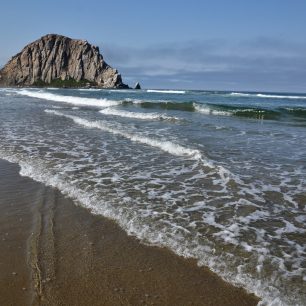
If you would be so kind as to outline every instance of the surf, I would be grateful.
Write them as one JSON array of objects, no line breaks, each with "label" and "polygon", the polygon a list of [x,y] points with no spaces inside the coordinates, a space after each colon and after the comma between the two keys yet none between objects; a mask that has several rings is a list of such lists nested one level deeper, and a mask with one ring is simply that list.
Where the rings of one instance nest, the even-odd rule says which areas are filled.
[{"label": "surf", "polygon": [[40,99],[57,102],[83,106],[105,107],[113,106],[121,104],[121,102],[119,101],[110,100],[103,98],[101,99],[91,98],[72,96],[68,96],[50,93],[46,92],[42,92],[26,90],[19,90],[21,91],[16,91],[17,94],[21,95]]},{"label": "surf", "polygon": [[85,127],[91,128],[95,128],[117,135],[124,137],[132,141],[144,144],[153,147],[158,148],[165,152],[169,153],[175,156],[181,156],[186,157],[197,160],[202,160],[202,155],[199,150],[187,148],[169,141],[163,141],[156,139],[134,134],[120,130],[108,125],[108,124],[101,121],[91,121],[75,116],[62,113],[58,111],[52,110],[45,110],[45,112],[51,114],[71,119],[76,123]]},{"label": "surf", "polygon": [[113,108],[106,108],[104,109],[99,111],[101,114],[106,115],[118,116],[120,117],[136,119],[145,120],[165,120],[170,121],[179,120],[179,118],[177,117],[169,116],[164,114],[156,113],[143,113],[127,111],[117,109]]},{"label": "surf", "polygon": [[148,89],[147,92],[150,93],[158,93],[173,94],[184,94],[187,92],[183,90],[162,90]]},{"label": "surf", "polygon": [[259,98],[278,99],[297,99],[306,100],[306,96],[294,95],[281,95],[258,93],[248,93],[236,92],[232,92],[228,95],[238,97],[254,97]]}]

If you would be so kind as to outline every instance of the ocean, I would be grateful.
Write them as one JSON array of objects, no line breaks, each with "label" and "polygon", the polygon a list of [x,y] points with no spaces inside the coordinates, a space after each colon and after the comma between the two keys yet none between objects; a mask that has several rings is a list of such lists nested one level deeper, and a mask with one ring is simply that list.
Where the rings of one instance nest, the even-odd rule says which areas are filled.
[{"label": "ocean", "polygon": [[118,90],[96,89],[0,89],[0,158],[19,164],[23,175],[57,188],[79,204],[90,209],[93,214],[99,214],[113,219],[128,233],[137,237],[144,243],[169,248],[179,255],[196,259],[199,265],[207,266],[227,281],[245,288],[262,298],[261,305],[306,305],[306,94],[172,90]]}]

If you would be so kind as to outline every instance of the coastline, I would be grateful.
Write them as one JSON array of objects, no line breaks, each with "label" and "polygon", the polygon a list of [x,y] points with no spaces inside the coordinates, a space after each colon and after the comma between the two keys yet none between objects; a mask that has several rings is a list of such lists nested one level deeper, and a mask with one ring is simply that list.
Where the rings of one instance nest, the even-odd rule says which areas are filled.
[{"label": "coastline", "polygon": [[94,215],[64,196],[56,189],[48,187],[29,178],[19,176],[19,166],[0,159],[0,197],[1,212],[0,216],[1,238],[0,267],[1,271],[0,292],[0,305],[7,305],[86,305],[245,305],[249,306],[258,304],[259,299],[241,288],[237,288],[229,284],[205,267],[198,267],[195,260],[185,259],[176,255],[168,249],[143,245],[136,238],[129,236],[112,221],[101,216]]}]

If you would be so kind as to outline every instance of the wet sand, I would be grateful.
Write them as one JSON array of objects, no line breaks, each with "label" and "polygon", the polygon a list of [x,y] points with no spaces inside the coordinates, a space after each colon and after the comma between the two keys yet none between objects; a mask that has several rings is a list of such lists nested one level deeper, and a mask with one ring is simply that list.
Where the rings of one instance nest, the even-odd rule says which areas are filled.
[{"label": "wet sand", "polygon": [[19,166],[0,160],[0,305],[202,305],[241,305],[252,306],[258,303],[258,298],[225,282],[206,268],[199,268],[194,260],[188,260],[180,257],[166,249],[143,245],[137,239],[129,236],[112,221],[100,216],[93,215],[88,210],[76,205],[57,190],[43,185],[28,178],[19,176]]}]

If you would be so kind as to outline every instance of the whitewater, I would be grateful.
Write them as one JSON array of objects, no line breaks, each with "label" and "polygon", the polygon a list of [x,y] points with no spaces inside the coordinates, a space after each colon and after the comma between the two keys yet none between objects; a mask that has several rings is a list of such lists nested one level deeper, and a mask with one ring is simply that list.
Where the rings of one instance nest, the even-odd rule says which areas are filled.
[{"label": "whitewater", "polygon": [[126,231],[146,243],[169,248],[179,255],[196,259],[199,265],[206,265],[227,281],[243,287],[262,298],[261,305],[306,305],[306,144],[303,140],[306,126],[306,94],[290,93],[192,91],[181,89],[118,90],[100,89],[28,89],[0,89],[0,157],[20,165],[22,174],[56,188],[96,214],[100,214],[114,220]]}]

